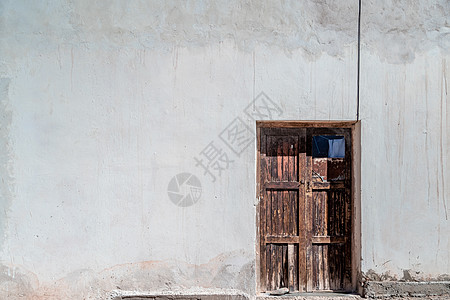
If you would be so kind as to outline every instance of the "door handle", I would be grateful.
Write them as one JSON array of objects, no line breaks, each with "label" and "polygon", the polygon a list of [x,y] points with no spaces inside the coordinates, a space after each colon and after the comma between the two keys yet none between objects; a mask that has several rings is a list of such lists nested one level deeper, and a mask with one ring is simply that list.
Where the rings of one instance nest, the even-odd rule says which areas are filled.
[{"label": "door handle", "polygon": [[[306,184],[306,191],[309,192],[310,192],[311,188],[311,184],[310,181],[307,181]],[[303,180],[300,180],[300,184],[305,184],[305,180],[301,179]]]}]

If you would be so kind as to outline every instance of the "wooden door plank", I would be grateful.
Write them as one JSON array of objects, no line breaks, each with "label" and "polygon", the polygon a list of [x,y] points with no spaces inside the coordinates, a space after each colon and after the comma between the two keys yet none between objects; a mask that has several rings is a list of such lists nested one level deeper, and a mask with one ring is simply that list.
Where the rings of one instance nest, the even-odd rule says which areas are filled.
[{"label": "wooden door plank", "polygon": [[[298,277],[299,285],[299,291],[304,292],[307,290],[307,254],[306,239],[307,235],[306,216],[306,186],[305,182],[306,178],[306,153],[299,151],[298,158],[298,166],[299,180],[304,182],[299,186],[298,195],[298,235],[302,241],[300,243],[298,247],[298,269],[299,273]],[[301,143],[299,139],[299,144]]]},{"label": "wooden door plank", "polygon": [[[313,277],[314,273],[312,267],[313,269],[313,260],[312,245],[311,241],[312,237],[312,218],[307,218],[305,224],[306,222],[306,261],[307,267],[306,265],[307,273],[307,291],[313,291]],[[313,210],[311,182],[312,180],[311,176],[312,174],[312,160],[311,156],[307,156],[306,159],[305,175],[306,191],[305,195],[306,195],[306,216],[312,216]]]},{"label": "wooden door plank", "polygon": [[315,247],[317,252],[318,260],[318,288],[319,290],[323,290],[324,288],[324,273],[323,254],[323,246],[321,245],[316,247]]},{"label": "wooden door plank", "polygon": [[289,198],[288,191],[283,190],[281,193],[282,193],[282,206],[283,210],[282,217],[282,224],[283,222],[282,230],[283,234],[288,234],[289,232],[289,225],[290,221],[289,212],[291,210],[288,204],[289,204],[288,201]]},{"label": "wooden door plank", "polygon": [[[297,143],[298,137],[292,136],[294,137],[290,137],[287,154],[288,154],[288,167],[289,171],[287,180],[291,182],[294,181],[299,184],[297,177],[297,169],[295,163],[297,148]],[[295,193],[291,191],[288,191],[288,197],[290,210],[289,211],[289,224],[288,233],[294,235],[298,234],[296,228],[297,218],[296,211],[298,206],[295,197]],[[297,268],[294,269],[297,271]]]},{"label": "wooden door plank", "polygon": [[266,213],[267,195],[266,196],[265,193],[260,201],[260,223],[259,227],[260,233],[260,287],[262,291],[265,291],[267,287],[266,286],[266,246],[263,239],[267,232],[267,226],[266,222],[267,218]]},{"label": "wooden door plank", "polygon": [[277,181],[283,181],[283,148],[282,150],[283,145],[283,141],[281,137],[277,137],[276,140],[276,149],[277,173]]},{"label": "wooden door plank", "polygon": [[300,182],[265,182],[263,185],[264,188],[269,189],[290,190],[297,189],[298,189],[300,184],[298,183]]},{"label": "wooden door plank", "polygon": [[315,244],[342,244],[346,243],[347,239],[347,237],[345,236],[313,236],[312,239],[312,243]]},{"label": "wooden door plank", "polygon": [[[267,234],[268,230],[267,217],[267,208],[268,200],[267,193],[266,189],[261,189],[260,192],[260,203],[259,201],[260,212],[259,216],[260,220],[259,228],[260,232],[260,287],[262,291],[267,291],[267,267],[266,246],[264,242],[263,237]],[[268,181],[269,169],[267,157],[267,141],[266,134],[262,131],[260,131],[260,142],[261,140],[260,149],[260,161],[261,165],[260,170],[260,182],[261,184]]]},{"label": "wooden door plank", "polygon": [[266,246],[267,252],[267,290],[272,290],[272,283],[273,269],[272,254],[273,252],[272,245],[270,244]]},{"label": "wooden door plank", "polygon": [[292,235],[296,235],[294,229],[296,217],[295,216],[295,208],[296,204],[295,203],[295,199],[293,199],[293,193],[296,193],[292,191],[287,191],[287,199],[286,199],[288,207],[289,207],[288,214],[289,221],[288,223],[287,234]]},{"label": "wooden door plank", "polygon": [[337,182],[312,182],[312,189],[317,190],[321,190],[338,189],[342,189],[346,187],[345,183],[340,181],[335,181]]},{"label": "wooden door plank", "polygon": [[298,254],[299,252],[299,244],[294,244],[294,290],[300,291],[299,283],[299,279],[298,277],[299,271],[299,258]]},{"label": "wooden door plank", "polygon": [[351,267],[352,263],[351,235],[352,217],[351,184],[351,179],[352,177],[351,170],[352,157],[351,159],[352,150],[351,152],[352,147],[351,142],[350,131],[346,131],[344,135],[345,139],[345,148],[346,150],[344,164],[345,162],[345,183],[346,187],[345,192],[345,234],[344,234],[347,239],[347,241],[344,246],[344,279],[343,288],[346,290],[352,290],[352,280],[351,275],[352,271]]},{"label": "wooden door plank", "polygon": [[351,250],[351,229],[352,215],[350,189],[346,189],[345,214],[345,237],[347,240],[344,247],[345,257],[345,268],[344,287],[346,290],[350,290],[352,288],[351,277],[352,251]]},{"label": "wooden door plank", "polygon": [[290,206],[292,207],[290,217],[291,217],[291,221],[290,230],[289,234],[293,235],[298,236],[298,190],[296,191],[291,191],[290,194]]},{"label": "wooden door plank", "polygon": [[290,172],[291,172],[289,164],[289,155],[290,141],[290,137],[287,137],[283,139],[282,144],[282,162],[283,168],[282,166],[283,171],[283,175],[281,179],[281,181],[290,181]]},{"label": "wooden door plank", "polygon": [[268,146],[268,155],[270,159],[270,177],[269,182],[276,181],[277,181],[278,176],[277,167],[277,156],[276,158],[277,152],[276,145],[276,141],[274,136],[267,136],[268,143],[267,148]]},{"label": "wooden door plank", "polygon": [[326,236],[328,235],[328,204],[327,206],[328,198],[328,193],[326,192],[322,192],[323,194],[322,204],[323,220],[323,235]]},{"label": "wooden door plank", "polygon": [[323,256],[323,264],[324,279],[323,277],[324,283],[324,288],[325,290],[329,290],[330,288],[329,280],[330,280],[329,268],[328,259],[328,245],[324,245],[322,246]]},{"label": "wooden door plank", "polygon": [[283,256],[282,258],[282,246],[280,246],[274,245],[274,246],[276,249],[276,275],[275,288],[281,288],[280,284],[281,282],[281,278],[282,273],[281,269]]},{"label": "wooden door plank", "polygon": [[276,268],[277,264],[276,257],[277,257],[276,248],[273,244],[270,244],[271,252],[271,290],[274,290],[276,286]]},{"label": "wooden door plank", "polygon": [[300,238],[297,236],[287,236],[269,235],[265,237],[264,242],[267,244],[291,244],[298,243],[300,242]]},{"label": "wooden door plank", "polygon": [[298,181],[296,161],[298,149],[298,137],[294,136],[295,137],[292,137],[289,144],[288,145],[288,162],[289,172],[288,181]]},{"label": "wooden door plank", "polygon": [[[277,137],[276,140],[276,151],[277,173],[277,181],[282,181],[283,179],[283,148],[282,150],[283,142],[282,137]],[[283,216],[283,193],[282,191],[278,191],[276,192],[277,196],[277,223],[276,221],[277,226],[276,230],[277,234],[279,234],[283,232],[284,223]],[[281,263],[278,258],[278,264],[282,264]]]},{"label": "wooden door plank", "polygon": [[289,288],[289,275],[288,256],[288,245],[284,244],[282,246],[282,259],[283,257],[281,269],[282,273],[282,278],[280,286],[284,287]]},{"label": "wooden door plank", "polygon": [[275,216],[275,228],[274,232],[277,234],[281,234],[282,232],[281,228],[282,226],[282,206],[281,195],[283,193],[279,190],[275,190],[274,193],[274,195],[276,195],[274,204],[275,206],[276,215]]}]

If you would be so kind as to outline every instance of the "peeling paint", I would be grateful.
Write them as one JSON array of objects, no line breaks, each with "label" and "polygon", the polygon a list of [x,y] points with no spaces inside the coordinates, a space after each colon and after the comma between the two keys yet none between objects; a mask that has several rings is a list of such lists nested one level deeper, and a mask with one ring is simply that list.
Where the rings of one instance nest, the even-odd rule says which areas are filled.
[{"label": "peeling paint", "polygon": [[20,266],[6,265],[0,264],[0,298],[5,299],[31,299],[34,292],[39,286],[39,282],[36,276],[32,273],[27,271]]},{"label": "peeling paint", "polygon": [[[40,51],[63,44],[70,44],[91,49],[98,48],[129,48],[171,51],[175,47],[202,47],[232,39],[240,50],[252,52],[256,45],[272,46],[287,52],[302,49],[307,57],[316,58],[323,53],[333,56],[342,56],[344,48],[357,42],[357,2],[340,1],[287,1],[282,4],[264,1],[201,1],[181,3],[174,1],[137,1],[129,2],[113,1],[94,3],[90,1],[53,1],[25,3],[3,0],[3,29],[18,31],[17,35],[1,35],[4,42],[14,49],[9,54],[14,57],[19,49],[35,49]],[[447,13],[450,9],[448,1],[363,1],[362,14],[362,42],[385,60],[392,63],[407,63],[414,60],[415,55],[436,47],[447,53],[450,48],[448,36],[450,31]]]}]

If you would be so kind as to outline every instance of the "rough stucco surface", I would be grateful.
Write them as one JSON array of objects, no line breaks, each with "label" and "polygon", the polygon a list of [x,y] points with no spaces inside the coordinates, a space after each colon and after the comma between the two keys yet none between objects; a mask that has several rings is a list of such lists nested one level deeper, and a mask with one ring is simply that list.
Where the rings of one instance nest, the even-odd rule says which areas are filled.
[{"label": "rough stucco surface", "polygon": [[[255,295],[255,206],[255,147],[245,150],[214,183],[193,160],[237,116],[253,129],[256,123],[242,112],[262,90],[283,110],[278,120],[347,120],[356,118],[357,1],[287,1],[280,4],[270,1],[189,1],[185,2],[154,1],[0,1],[0,21],[0,235],[0,298],[64,299],[103,298],[115,289],[171,290],[184,287],[233,288]],[[448,89],[450,36],[449,1],[363,1],[362,16],[361,95],[362,146],[361,175],[362,255],[361,270],[367,280],[447,280],[450,269],[449,172],[450,111]],[[174,205],[167,197],[167,183],[180,172],[192,172],[203,182],[201,201],[186,209]]]}]

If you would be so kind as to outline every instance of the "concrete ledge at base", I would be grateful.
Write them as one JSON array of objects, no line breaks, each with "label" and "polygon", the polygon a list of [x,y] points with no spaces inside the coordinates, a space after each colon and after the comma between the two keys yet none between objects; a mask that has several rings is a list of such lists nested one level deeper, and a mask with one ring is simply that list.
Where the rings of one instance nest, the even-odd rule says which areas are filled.
[{"label": "concrete ledge at base", "polygon": [[158,300],[249,300],[243,296],[227,295],[172,295],[174,296],[166,295],[137,295],[135,296],[120,296],[112,299],[117,300],[147,300],[151,299]]},{"label": "concrete ledge at base", "polygon": [[[128,292],[121,295],[115,295],[110,298],[112,300],[150,300],[148,299],[157,300],[251,300],[247,295],[239,294],[197,294],[199,295],[191,294],[163,294],[132,292]],[[263,294],[256,296],[256,300],[274,300],[282,298],[285,300],[357,300],[357,299],[361,300],[361,296],[350,294],[326,293],[297,293],[293,294],[288,294],[281,296],[271,296]],[[251,298],[255,300],[255,297]]]},{"label": "concrete ledge at base", "polygon": [[129,291],[116,290],[112,292],[109,299],[112,300],[150,300],[148,299],[157,300],[249,300],[249,296],[243,293],[225,290],[217,292],[217,290],[210,291],[206,290],[191,292],[188,289],[184,292],[175,291],[173,292],[169,291],[159,292],[151,292]]},{"label": "concrete ledge at base", "polygon": [[359,300],[363,299],[358,295],[329,292],[317,292],[315,293],[291,293],[280,296],[272,296],[265,294],[261,294],[256,296],[256,300],[278,300],[276,299],[283,300]]},{"label": "concrete ledge at base", "polygon": [[450,299],[450,281],[417,282],[413,282],[379,281],[369,281],[364,283],[364,293],[365,297],[370,298],[402,297],[415,297],[438,296],[449,295]]}]

